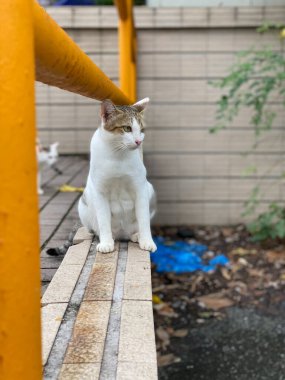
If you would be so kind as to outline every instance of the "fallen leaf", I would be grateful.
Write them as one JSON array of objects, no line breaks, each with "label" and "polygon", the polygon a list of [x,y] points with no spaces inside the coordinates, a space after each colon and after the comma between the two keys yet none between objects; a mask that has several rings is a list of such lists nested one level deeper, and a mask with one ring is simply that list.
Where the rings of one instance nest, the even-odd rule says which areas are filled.
[{"label": "fallen leaf", "polygon": [[229,270],[226,268],[222,267],[221,270],[222,276],[227,280],[231,280],[231,276]]},{"label": "fallen leaf", "polygon": [[165,289],[165,285],[163,284],[164,285],[160,285],[158,286],[153,288],[152,291],[154,293],[161,291],[163,291]]},{"label": "fallen leaf", "polygon": [[160,304],[153,305],[154,310],[156,310],[160,315],[172,318],[174,318],[178,317],[178,314],[174,312],[173,308],[171,308],[168,304],[164,303],[160,303]]},{"label": "fallen leaf", "polygon": [[237,248],[231,251],[230,254],[235,255],[243,256],[246,255],[253,255],[257,254],[257,250],[255,249],[247,249],[240,247],[238,248]]},{"label": "fallen leaf", "polygon": [[250,276],[255,277],[262,277],[264,273],[263,270],[260,270],[252,268],[248,268],[247,271],[250,275]]},{"label": "fallen leaf", "polygon": [[180,358],[175,356],[175,355],[171,353],[172,354],[162,355],[158,355],[157,359],[158,363],[158,366],[161,367],[166,366],[171,364],[180,362],[181,360]]},{"label": "fallen leaf", "polygon": [[223,292],[217,292],[219,293],[214,293],[196,298],[201,302],[205,304],[207,308],[215,310],[217,310],[228,307],[232,306],[234,303],[233,301],[226,297],[225,297]]},{"label": "fallen leaf", "polygon": [[155,304],[159,304],[163,303],[163,302],[159,296],[155,295],[153,295],[152,298],[153,303]]},{"label": "fallen leaf", "polygon": [[198,284],[203,280],[204,276],[200,275],[198,275],[194,280],[191,286],[191,292],[194,293],[195,293],[196,289]]},{"label": "fallen leaf", "polygon": [[234,290],[240,294],[244,295],[247,294],[248,290],[247,284],[241,281],[232,281],[227,284],[229,288],[233,288]]},{"label": "fallen leaf", "polygon": [[285,261],[285,252],[271,251],[267,251],[265,254],[265,256],[268,262],[271,263],[275,263],[277,261]]},{"label": "fallen leaf", "polygon": [[212,317],[213,316],[213,312],[200,312],[199,315],[200,318],[204,319],[208,319]]},{"label": "fallen leaf", "polygon": [[238,260],[238,264],[240,264],[242,266],[247,266],[249,264],[247,260],[243,258],[240,257]]},{"label": "fallen leaf", "polygon": [[166,349],[166,348],[170,343],[170,338],[169,333],[162,327],[160,327],[156,329],[157,338],[158,337],[161,341],[161,345],[164,350]]},{"label": "fallen leaf", "polygon": [[182,338],[186,336],[187,336],[188,332],[188,329],[177,329],[179,330],[174,330],[172,334],[172,336]]},{"label": "fallen leaf", "polygon": [[222,228],[222,233],[224,237],[228,237],[232,235],[234,231],[233,230],[232,228]]}]

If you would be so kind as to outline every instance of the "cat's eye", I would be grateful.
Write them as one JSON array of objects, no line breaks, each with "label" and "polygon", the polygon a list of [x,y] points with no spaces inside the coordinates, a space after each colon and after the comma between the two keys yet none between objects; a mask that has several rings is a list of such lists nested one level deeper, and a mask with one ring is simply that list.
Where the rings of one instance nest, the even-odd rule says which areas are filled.
[{"label": "cat's eye", "polygon": [[141,133],[145,133],[145,128],[142,128],[141,131]]},{"label": "cat's eye", "polygon": [[124,126],[122,127],[125,132],[132,132],[132,128],[129,126]]}]

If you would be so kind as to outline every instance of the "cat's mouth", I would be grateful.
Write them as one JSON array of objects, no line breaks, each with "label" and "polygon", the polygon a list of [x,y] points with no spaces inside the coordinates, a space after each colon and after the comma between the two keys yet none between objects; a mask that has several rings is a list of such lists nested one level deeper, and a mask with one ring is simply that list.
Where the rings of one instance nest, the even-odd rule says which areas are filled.
[{"label": "cat's mouth", "polygon": [[132,150],[135,150],[139,148],[139,145],[135,144],[128,147]]}]

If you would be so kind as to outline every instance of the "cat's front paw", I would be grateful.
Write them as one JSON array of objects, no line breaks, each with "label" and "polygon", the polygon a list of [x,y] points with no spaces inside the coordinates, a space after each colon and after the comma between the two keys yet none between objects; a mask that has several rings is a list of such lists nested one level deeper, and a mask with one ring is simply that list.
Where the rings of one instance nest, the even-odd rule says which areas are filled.
[{"label": "cat's front paw", "polygon": [[105,253],[109,253],[114,251],[114,241],[109,241],[111,242],[104,243],[106,242],[98,243],[96,249],[98,252]]},{"label": "cat's front paw", "polygon": [[145,250],[151,252],[155,252],[157,249],[156,245],[152,239],[139,239],[139,247],[143,250]]},{"label": "cat's front paw", "polygon": [[44,193],[44,192],[42,188],[38,188],[38,193],[39,195],[43,195]]}]

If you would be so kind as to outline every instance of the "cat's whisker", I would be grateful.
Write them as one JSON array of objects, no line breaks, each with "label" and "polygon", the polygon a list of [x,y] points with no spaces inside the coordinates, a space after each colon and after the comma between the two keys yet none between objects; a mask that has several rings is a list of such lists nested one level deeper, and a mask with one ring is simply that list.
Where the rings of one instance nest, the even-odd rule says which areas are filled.
[{"label": "cat's whisker", "polygon": [[126,145],[121,142],[116,142],[118,143],[114,143],[113,146],[113,150],[114,152],[123,151],[127,149]]}]

